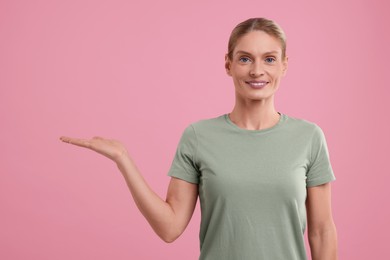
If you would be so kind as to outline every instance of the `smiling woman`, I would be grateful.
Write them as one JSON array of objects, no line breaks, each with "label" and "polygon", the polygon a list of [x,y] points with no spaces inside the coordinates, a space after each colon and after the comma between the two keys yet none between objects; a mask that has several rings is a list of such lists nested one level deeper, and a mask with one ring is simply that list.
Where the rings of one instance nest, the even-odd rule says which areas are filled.
[{"label": "smiling woman", "polygon": [[160,238],[167,242],[173,242],[183,233],[192,216],[198,196],[201,204],[200,247],[200,260],[276,259],[307,260],[304,237],[307,222],[309,227],[308,234],[312,259],[337,259],[337,234],[332,216],[330,198],[330,182],[336,180],[330,161],[325,136],[322,130],[317,124],[279,112],[274,108],[274,96],[287,69],[286,43],[284,33],[276,23],[264,18],[253,18],[240,23],[232,32],[225,57],[225,66],[227,74],[232,77],[235,89],[236,102],[232,112],[191,123],[184,129],[168,174],[171,178],[165,202],[147,184],[124,146],[118,141],[97,137],[87,140],[65,137],[61,137],[62,141],[96,151],[114,161],[123,175],[137,206]]},{"label": "smiling woman", "polygon": [[[226,61],[225,65],[228,75],[232,76],[236,90],[236,102],[245,102],[246,99],[257,100],[262,100],[263,106],[272,107],[273,96],[278,88],[281,78],[285,75],[287,67],[287,62],[288,58],[283,55],[282,45],[278,39],[263,31],[257,30],[246,33],[237,40],[234,49],[229,52],[225,57]],[[262,89],[262,91],[257,90]]]}]

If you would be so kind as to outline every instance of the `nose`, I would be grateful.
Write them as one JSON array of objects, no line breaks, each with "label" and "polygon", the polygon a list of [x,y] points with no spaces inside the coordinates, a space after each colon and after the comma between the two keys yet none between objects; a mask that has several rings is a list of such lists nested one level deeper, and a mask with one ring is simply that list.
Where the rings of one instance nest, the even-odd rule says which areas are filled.
[{"label": "nose", "polygon": [[250,76],[254,77],[258,77],[264,74],[264,69],[261,63],[260,65],[260,62],[253,62],[251,67],[250,70]]}]

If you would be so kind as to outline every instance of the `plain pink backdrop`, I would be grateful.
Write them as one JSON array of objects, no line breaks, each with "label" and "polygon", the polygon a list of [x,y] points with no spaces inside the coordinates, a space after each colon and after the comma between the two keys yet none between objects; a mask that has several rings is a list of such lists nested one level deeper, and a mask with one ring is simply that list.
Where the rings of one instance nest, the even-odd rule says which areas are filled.
[{"label": "plain pink backdrop", "polygon": [[199,255],[198,235],[200,220],[199,200],[192,220],[183,235],[172,244],[166,244],[156,236],[134,203],[124,180],[114,163],[95,153],[61,143],[58,138],[62,135],[87,138],[97,135],[123,140],[149,185],[164,199],[170,178],[166,175],[171,164],[181,133],[188,124],[200,119],[214,117],[232,110],[234,103],[234,86],[224,69],[224,57],[230,32],[237,23],[251,17],[266,17],[276,20],[286,31],[288,42],[289,69],[275,97],[276,108],[283,113],[315,122],[325,131],[332,164],[337,179],[332,185],[333,213],[338,232],[340,260],[389,259],[389,171],[387,167],[390,146],[388,70],[390,38],[389,4],[385,1],[225,1],[86,1],[39,1],[1,0],[0,5],[0,153],[0,259],[197,259]]}]

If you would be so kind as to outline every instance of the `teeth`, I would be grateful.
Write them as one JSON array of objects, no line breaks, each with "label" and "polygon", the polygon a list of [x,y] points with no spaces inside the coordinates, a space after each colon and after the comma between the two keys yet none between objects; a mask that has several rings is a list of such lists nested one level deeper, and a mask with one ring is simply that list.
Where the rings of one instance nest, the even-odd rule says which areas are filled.
[{"label": "teeth", "polygon": [[267,83],[258,83],[250,82],[251,85],[258,86],[262,86],[266,84]]}]

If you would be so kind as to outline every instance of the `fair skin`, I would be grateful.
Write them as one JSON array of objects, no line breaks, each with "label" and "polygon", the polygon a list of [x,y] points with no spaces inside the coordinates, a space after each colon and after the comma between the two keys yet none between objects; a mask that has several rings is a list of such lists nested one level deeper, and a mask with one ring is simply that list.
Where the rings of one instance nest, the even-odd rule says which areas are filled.
[{"label": "fair skin", "polygon": [[[225,66],[227,74],[233,78],[236,96],[236,103],[233,110],[229,115],[232,121],[240,127],[251,130],[268,128],[278,123],[279,117],[274,107],[274,95],[278,88],[281,78],[285,75],[287,67],[287,58],[282,59],[280,43],[273,37],[261,31],[253,31],[241,37],[234,48],[232,60],[225,56]],[[158,236],[166,242],[170,243],[177,239],[183,232],[187,226],[194,212],[198,196],[198,185],[194,184],[172,177],[169,184],[166,199],[162,199],[148,186],[123,144],[115,140],[111,140],[100,137],[95,137],[90,140],[65,137],[60,137],[62,141],[78,146],[90,149],[114,161],[124,177],[137,206]],[[319,186],[308,188],[306,205],[307,209],[309,239],[313,260],[337,260],[337,244],[336,229],[332,219],[330,193],[330,183]],[[260,85],[265,84],[261,89],[251,88],[250,84]]]},{"label": "fair skin", "polygon": [[[252,130],[258,130],[271,127],[277,123],[280,117],[277,113],[274,106],[274,95],[278,88],[281,78],[286,74],[288,57],[282,58],[282,52],[279,41],[273,37],[262,31],[252,31],[239,38],[233,52],[231,60],[227,55],[225,58],[225,66],[227,74],[232,77],[235,86],[236,100],[233,111],[229,115],[230,119],[240,127]],[[265,82],[266,84],[262,89],[256,89],[249,86],[251,82]]]},{"label": "fair skin", "polygon": [[307,188],[307,195],[306,204],[308,228],[308,238],[311,252],[312,260],[338,260],[337,235],[337,231],[333,220],[331,206],[331,183],[327,183],[322,185]]},{"label": "fair skin", "polygon": [[150,187],[144,179],[124,146],[121,142],[100,137],[95,137],[89,140],[66,137],[59,138],[64,142],[92,150],[114,161],[125,179],[129,189],[137,206],[158,236],[165,242],[170,243],[177,239],[186,228],[193,214],[195,208],[198,195],[198,186],[176,178],[171,178],[168,188],[166,200],[161,199]]}]

